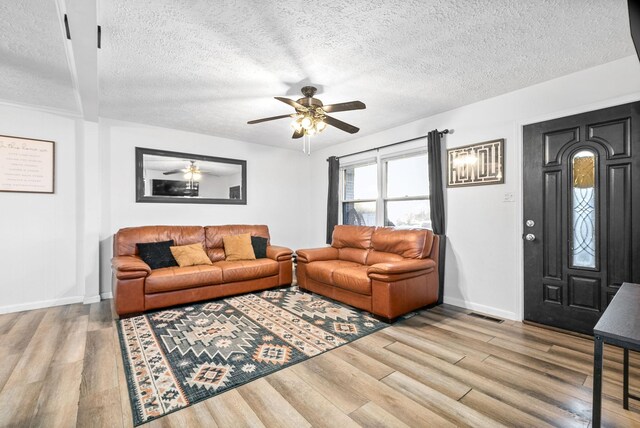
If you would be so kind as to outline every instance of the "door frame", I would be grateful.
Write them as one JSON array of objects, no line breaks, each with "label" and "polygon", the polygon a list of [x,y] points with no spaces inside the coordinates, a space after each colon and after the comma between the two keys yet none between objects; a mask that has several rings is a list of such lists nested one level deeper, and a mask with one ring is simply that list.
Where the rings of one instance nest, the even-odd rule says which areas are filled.
[{"label": "door frame", "polygon": [[524,234],[524,210],[523,206],[524,200],[523,167],[523,147],[524,143],[523,134],[523,127],[527,125],[545,121],[583,113],[633,102],[640,102],[640,92],[635,92],[630,94],[573,107],[522,119],[516,121],[515,129],[516,141],[518,142],[517,147],[509,149],[509,153],[513,153],[516,158],[516,168],[518,179],[517,218],[518,224],[516,236],[514,238],[516,253],[519,261],[518,268],[518,286],[516,292],[516,316],[519,321],[522,321],[524,317],[524,251],[522,235]]}]

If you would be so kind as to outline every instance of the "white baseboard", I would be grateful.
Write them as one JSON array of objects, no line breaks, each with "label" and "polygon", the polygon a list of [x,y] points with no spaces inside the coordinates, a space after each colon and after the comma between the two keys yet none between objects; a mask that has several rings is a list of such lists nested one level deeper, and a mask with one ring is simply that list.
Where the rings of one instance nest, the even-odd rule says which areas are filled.
[{"label": "white baseboard", "polygon": [[14,305],[0,306],[0,314],[24,311],[56,306],[78,303],[82,303],[84,300],[84,296],[76,296],[72,297],[69,297],[57,299],[39,301],[20,304]]},{"label": "white baseboard", "polygon": [[492,307],[479,304],[477,304],[460,299],[456,298],[448,297],[445,295],[443,300],[445,304],[449,304],[485,314],[492,315],[501,318],[512,320],[520,321],[519,317],[517,316],[515,312],[506,311]]},{"label": "white baseboard", "polygon": [[113,297],[112,292],[105,292],[107,293],[102,293],[100,294],[100,298],[104,300],[107,299],[112,299]]},{"label": "white baseboard", "polygon": [[95,295],[93,296],[85,297],[83,301],[84,304],[89,304],[96,303],[100,302],[101,298],[101,296],[99,295]]}]

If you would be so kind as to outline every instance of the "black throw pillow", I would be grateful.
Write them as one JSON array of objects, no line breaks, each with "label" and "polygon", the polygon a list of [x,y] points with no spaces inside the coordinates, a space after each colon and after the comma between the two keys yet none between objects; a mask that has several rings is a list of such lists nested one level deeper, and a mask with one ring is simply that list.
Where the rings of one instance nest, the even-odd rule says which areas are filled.
[{"label": "black throw pillow", "polygon": [[265,258],[267,257],[266,253],[267,243],[268,239],[263,237],[251,236],[251,242],[256,259]]},{"label": "black throw pillow", "polygon": [[171,246],[174,246],[174,241],[172,240],[167,241],[150,243],[137,243],[136,245],[138,249],[139,255],[142,260],[149,265],[151,269],[156,269],[166,267],[178,266],[178,265],[170,249]]}]

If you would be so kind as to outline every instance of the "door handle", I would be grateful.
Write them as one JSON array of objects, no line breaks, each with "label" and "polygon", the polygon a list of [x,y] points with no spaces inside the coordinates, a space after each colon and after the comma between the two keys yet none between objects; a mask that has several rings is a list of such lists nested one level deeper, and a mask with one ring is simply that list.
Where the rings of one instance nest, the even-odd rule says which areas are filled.
[{"label": "door handle", "polygon": [[534,234],[528,233],[530,234],[525,235],[525,240],[530,241],[534,241],[536,238]]}]

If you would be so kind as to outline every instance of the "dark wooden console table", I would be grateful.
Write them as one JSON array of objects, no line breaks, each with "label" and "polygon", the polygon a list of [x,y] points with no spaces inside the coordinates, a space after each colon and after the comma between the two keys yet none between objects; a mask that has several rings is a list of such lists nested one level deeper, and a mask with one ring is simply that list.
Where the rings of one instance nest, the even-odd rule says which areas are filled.
[{"label": "dark wooden console table", "polygon": [[623,409],[628,409],[629,398],[640,400],[640,397],[629,395],[629,350],[640,351],[640,284],[624,283],[618,291],[594,328],[594,360],[593,393],[592,427],[599,428],[601,419],[602,370],[603,366],[603,344],[607,343],[624,348],[623,377]]}]

